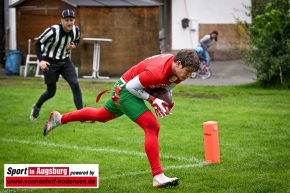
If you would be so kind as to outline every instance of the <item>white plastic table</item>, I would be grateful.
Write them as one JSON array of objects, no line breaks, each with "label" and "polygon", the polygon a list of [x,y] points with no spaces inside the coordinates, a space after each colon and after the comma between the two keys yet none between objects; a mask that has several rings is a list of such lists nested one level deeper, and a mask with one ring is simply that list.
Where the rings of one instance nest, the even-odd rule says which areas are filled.
[{"label": "white plastic table", "polygon": [[93,41],[94,43],[93,61],[93,65],[92,74],[91,76],[83,76],[83,78],[94,78],[105,79],[109,79],[109,77],[105,76],[101,76],[99,75],[100,65],[100,42],[104,41],[107,42],[112,42],[112,39],[98,38],[83,38],[84,41]]}]

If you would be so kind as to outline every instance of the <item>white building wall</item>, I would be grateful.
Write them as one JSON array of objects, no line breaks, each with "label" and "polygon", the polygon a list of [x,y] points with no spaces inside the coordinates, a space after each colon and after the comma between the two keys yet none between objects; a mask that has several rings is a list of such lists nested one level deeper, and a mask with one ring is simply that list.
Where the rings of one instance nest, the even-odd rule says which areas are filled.
[{"label": "white building wall", "polygon": [[251,23],[251,18],[244,14],[249,11],[243,5],[251,6],[251,0],[172,0],[172,50],[186,49],[191,49],[195,48],[198,43],[199,31],[198,27],[194,30],[190,29],[191,27],[186,28],[182,28],[182,24],[181,20],[184,18],[187,18],[191,20],[196,20],[198,24],[236,24],[237,19]]}]

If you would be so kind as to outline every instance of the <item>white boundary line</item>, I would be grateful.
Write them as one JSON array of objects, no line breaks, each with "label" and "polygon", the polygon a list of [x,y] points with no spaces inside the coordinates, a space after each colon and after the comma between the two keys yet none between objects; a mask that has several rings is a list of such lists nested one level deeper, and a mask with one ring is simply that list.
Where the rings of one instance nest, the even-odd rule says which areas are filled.
[{"label": "white boundary line", "polygon": [[[151,170],[145,170],[147,171],[137,172],[129,172],[117,175],[113,175],[108,177],[102,177],[101,176],[100,181],[104,180],[108,180],[120,178],[130,176],[132,177],[133,176],[141,175],[151,173]],[[205,162],[199,162],[201,163],[193,164],[183,165],[177,166],[173,166],[163,167],[163,170],[174,169],[192,168],[195,167],[201,167],[208,164]],[[18,190],[22,192],[23,191],[33,191],[38,189],[19,189],[17,190],[4,190],[4,193],[9,193],[18,192]]]},{"label": "white boundary line", "polygon": [[[23,144],[36,145],[41,146],[58,147],[62,148],[79,150],[88,151],[95,151],[100,152],[115,153],[120,154],[131,155],[141,157],[146,157],[146,154],[144,153],[133,151],[120,150],[104,148],[95,148],[87,146],[82,147],[74,145],[60,144],[50,143],[43,141],[37,141],[33,142],[33,141],[24,140],[12,139],[0,138],[1,141],[6,142],[18,143]],[[200,162],[197,158],[193,157],[189,158],[177,156],[163,155],[161,155],[161,159],[171,159],[175,160],[193,162],[198,163]]]},{"label": "white boundary line", "polygon": [[[104,148],[94,148],[86,146],[87,147],[81,147],[74,145],[73,146],[65,144],[57,144],[39,141],[34,142],[26,140],[0,138],[0,141],[11,143],[16,143],[33,145],[44,146],[57,147],[69,149],[83,150],[86,151],[95,151],[120,154],[131,155],[142,157],[146,157],[146,154],[144,153],[133,151],[119,150]],[[196,162],[196,164],[191,164],[175,166],[171,166],[163,167],[163,170],[175,169],[179,169],[197,167],[201,167],[208,164],[206,162],[200,161],[197,158],[193,157],[189,158],[177,156],[162,155],[162,158],[168,159],[172,159],[181,161]],[[114,175],[106,177],[101,177],[100,181],[101,180],[107,180],[114,179],[122,177],[131,176],[141,175],[144,174],[151,173],[151,170],[144,170],[146,171],[138,172],[128,172],[118,175]],[[27,191],[34,191],[31,189],[27,189]],[[14,192],[9,190],[7,192]]]},{"label": "white boundary line", "polygon": [[[110,177],[101,177],[100,180],[104,180],[113,179],[129,176],[136,176],[138,175],[151,173],[151,170],[145,170],[147,171],[137,172],[128,172],[123,174],[108,176]],[[163,170],[176,169],[192,168],[195,167],[201,167],[205,165],[207,165],[207,163],[205,162],[199,162],[201,163],[193,164],[183,165],[177,166],[173,166],[163,167]]]}]

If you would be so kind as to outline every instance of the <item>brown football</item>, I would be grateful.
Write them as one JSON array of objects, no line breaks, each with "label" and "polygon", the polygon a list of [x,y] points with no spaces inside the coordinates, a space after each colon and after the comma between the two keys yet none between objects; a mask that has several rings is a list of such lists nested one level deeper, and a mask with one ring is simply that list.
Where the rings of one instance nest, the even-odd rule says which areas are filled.
[{"label": "brown football", "polygon": [[165,101],[166,102],[170,105],[172,104],[172,98],[169,92],[166,88],[158,88],[154,89],[151,89],[149,92],[149,94],[155,97]]}]

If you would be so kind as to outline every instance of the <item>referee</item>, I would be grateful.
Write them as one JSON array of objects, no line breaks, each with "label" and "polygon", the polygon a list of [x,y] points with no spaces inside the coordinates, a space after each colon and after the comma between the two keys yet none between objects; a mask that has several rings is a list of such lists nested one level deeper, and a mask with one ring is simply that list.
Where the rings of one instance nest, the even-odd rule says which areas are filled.
[{"label": "referee", "polygon": [[70,58],[70,53],[72,49],[76,48],[80,41],[80,31],[79,27],[74,25],[75,21],[75,13],[71,10],[63,10],[61,17],[61,23],[57,25],[54,25],[46,29],[38,38],[35,44],[35,50],[37,57],[40,62],[40,67],[43,72],[46,86],[46,90],[40,97],[36,103],[32,106],[32,110],[30,116],[30,120],[35,120],[38,118],[40,110],[42,106],[46,101],[54,96],[56,92],[56,83],[58,80],[60,75],[67,81],[71,88],[73,95],[75,105],[77,109],[83,109],[82,95],[74,65]]}]

